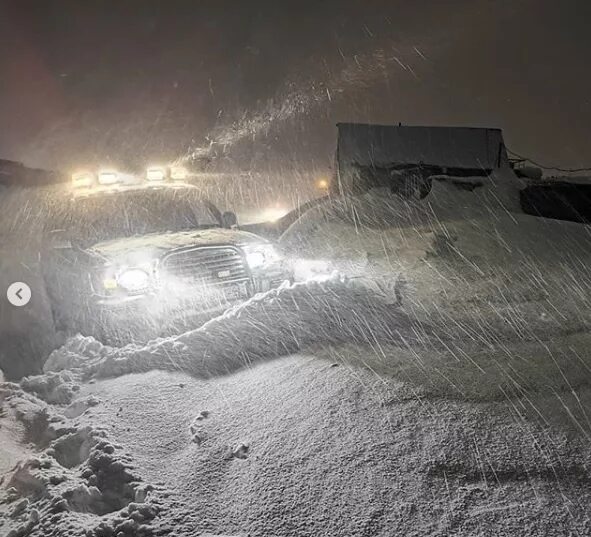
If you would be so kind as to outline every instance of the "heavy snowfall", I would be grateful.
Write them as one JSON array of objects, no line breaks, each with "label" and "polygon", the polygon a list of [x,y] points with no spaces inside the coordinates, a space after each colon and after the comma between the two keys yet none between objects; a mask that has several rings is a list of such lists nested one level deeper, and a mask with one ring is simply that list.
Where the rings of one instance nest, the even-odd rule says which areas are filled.
[{"label": "heavy snowfall", "polygon": [[0,0],[0,537],[591,537],[591,45],[589,0],[436,0],[417,2],[398,0],[212,0],[41,1]]},{"label": "heavy snowfall", "polygon": [[[272,536],[340,535],[349,537],[407,535],[583,536],[591,534],[591,391],[590,274],[591,236],[586,225],[528,216],[519,209],[519,181],[509,167],[499,169],[486,184],[473,189],[444,177],[434,180],[430,195],[419,201],[404,200],[385,189],[375,189],[355,198],[324,198],[283,230],[278,243],[294,263],[295,281],[261,294],[186,332],[138,344],[112,348],[82,334],[71,338],[51,353],[38,374],[0,385],[0,532],[6,536],[79,535],[100,537],[133,535]],[[36,335],[3,347],[3,360],[25,360],[43,337],[44,300],[39,297],[27,314]],[[24,193],[5,191],[2,198],[8,211],[26,206],[13,200]],[[6,251],[1,255],[3,279],[17,270]],[[32,219],[31,215],[11,214],[6,219]],[[31,269],[35,273],[35,259],[21,260]]]}]

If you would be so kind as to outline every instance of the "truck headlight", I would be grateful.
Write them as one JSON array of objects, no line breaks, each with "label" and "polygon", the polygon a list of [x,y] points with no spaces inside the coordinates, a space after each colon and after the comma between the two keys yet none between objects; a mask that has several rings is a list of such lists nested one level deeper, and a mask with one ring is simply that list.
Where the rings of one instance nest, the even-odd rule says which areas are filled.
[{"label": "truck headlight", "polygon": [[254,251],[246,254],[246,258],[248,265],[252,268],[257,268],[263,266],[265,263],[265,256],[263,252],[258,251]]},{"label": "truck headlight", "polygon": [[130,268],[132,269],[127,269],[120,273],[117,278],[117,282],[118,286],[131,293],[137,293],[148,289],[150,282],[150,275],[145,271],[138,268]]},{"label": "truck headlight", "polygon": [[272,245],[268,244],[261,244],[259,245],[246,245],[244,248],[246,260],[251,269],[257,269],[271,264],[280,260],[280,256]]}]

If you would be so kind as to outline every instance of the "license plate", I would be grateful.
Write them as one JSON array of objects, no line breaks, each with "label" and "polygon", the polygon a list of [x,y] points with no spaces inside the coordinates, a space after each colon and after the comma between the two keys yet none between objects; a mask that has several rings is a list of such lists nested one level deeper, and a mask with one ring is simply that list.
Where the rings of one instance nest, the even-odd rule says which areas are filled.
[{"label": "license plate", "polygon": [[226,300],[236,300],[248,297],[247,296],[246,289],[244,285],[234,285],[232,286],[224,287],[223,292],[224,296]]}]

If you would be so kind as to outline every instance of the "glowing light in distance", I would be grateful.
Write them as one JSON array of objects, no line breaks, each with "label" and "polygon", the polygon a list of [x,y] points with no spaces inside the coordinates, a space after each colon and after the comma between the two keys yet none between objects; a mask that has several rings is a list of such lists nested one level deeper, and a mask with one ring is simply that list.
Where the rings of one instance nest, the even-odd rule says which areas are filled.
[{"label": "glowing light in distance", "polygon": [[316,185],[318,189],[323,190],[327,190],[329,186],[329,181],[325,178],[320,178],[316,181]]},{"label": "glowing light in distance", "polygon": [[86,188],[90,187],[94,184],[95,178],[93,174],[87,171],[80,171],[72,174],[72,184],[74,188]]},{"label": "glowing light in distance", "polygon": [[117,171],[111,170],[105,170],[107,169],[99,171],[98,176],[98,180],[99,184],[104,185],[109,185],[116,184],[119,180],[119,175]]},{"label": "glowing light in distance", "polygon": [[164,181],[166,178],[166,168],[158,166],[154,166],[148,168],[146,172],[146,179],[149,181]]},{"label": "glowing light in distance", "polygon": [[185,180],[188,176],[188,172],[185,167],[179,166],[171,166],[170,176],[172,180],[177,180],[181,181]]}]

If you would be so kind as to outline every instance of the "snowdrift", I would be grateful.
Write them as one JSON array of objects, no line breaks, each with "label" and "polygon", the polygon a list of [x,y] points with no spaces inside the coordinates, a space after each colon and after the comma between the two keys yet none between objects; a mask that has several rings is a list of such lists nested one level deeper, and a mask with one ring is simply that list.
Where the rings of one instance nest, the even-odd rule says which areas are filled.
[{"label": "snowdrift", "polygon": [[[337,199],[316,207],[304,215],[285,232],[281,240],[282,246],[304,260],[298,263],[300,275],[305,276],[308,264],[323,263],[328,271],[337,270],[351,278],[370,279],[384,292],[395,296],[407,314],[422,321],[450,327],[458,323],[478,332],[513,331],[516,338],[588,329],[591,320],[589,304],[591,284],[591,234],[588,226],[533,217],[520,213],[516,187],[509,176],[500,175],[491,185],[465,189],[474,182],[468,177],[458,186],[447,179],[435,180],[430,196],[419,202],[408,202],[383,191],[374,191],[355,199]],[[465,332],[456,325],[453,329],[464,338]]]},{"label": "snowdrift", "polygon": [[201,377],[209,377],[228,373],[263,359],[285,355],[316,345],[327,345],[348,342],[368,343],[377,339],[395,344],[406,344],[401,336],[403,330],[408,341],[422,337],[419,329],[392,303],[361,283],[348,281],[335,274],[331,279],[287,285],[259,295],[194,330],[177,336],[155,340],[144,346],[130,345],[118,349],[106,347],[91,338],[75,338],[51,354],[44,366],[45,372],[78,369],[83,376],[110,376],[156,369],[179,370]]},{"label": "snowdrift", "polygon": [[464,399],[492,400],[539,391],[569,392],[590,382],[591,334],[587,331],[566,329],[552,331],[546,320],[539,331],[525,324],[524,307],[513,306],[510,311],[514,317],[505,317],[498,312],[496,324],[482,316],[470,319],[448,313],[430,316],[432,324],[407,313],[368,280],[347,280],[334,276],[322,282],[312,281],[283,287],[261,295],[194,330],[178,336],[156,340],[144,346],[129,345],[121,348],[106,347],[92,338],[76,337],[51,354],[44,367],[48,374],[67,372],[82,380],[118,376],[155,370],[182,372],[198,378],[213,378],[251,367],[260,362],[299,352],[312,353],[320,359],[370,369],[376,373],[397,378],[435,394]]}]

